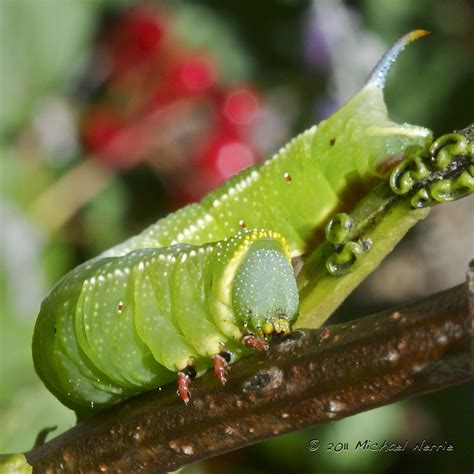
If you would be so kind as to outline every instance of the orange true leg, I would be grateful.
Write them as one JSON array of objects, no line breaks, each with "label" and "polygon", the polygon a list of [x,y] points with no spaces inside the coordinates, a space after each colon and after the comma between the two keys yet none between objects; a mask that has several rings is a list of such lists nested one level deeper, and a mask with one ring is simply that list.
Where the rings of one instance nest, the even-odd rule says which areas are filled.
[{"label": "orange true leg", "polygon": [[226,351],[222,351],[222,352],[213,357],[213,362],[214,370],[218,378],[224,386],[226,382],[225,373],[227,366],[231,359],[231,354]]},{"label": "orange true leg", "polygon": [[195,378],[196,374],[196,370],[192,366],[188,366],[182,371],[178,372],[178,386],[177,393],[186,405],[189,403],[191,397],[191,393],[190,389],[191,381]]},{"label": "orange true leg", "polygon": [[247,347],[254,348],[258,350],[262,350],[264,351],[268,350],[269,346],[266,342],[253,335],[247,335],[242,338],[242,343]]}]

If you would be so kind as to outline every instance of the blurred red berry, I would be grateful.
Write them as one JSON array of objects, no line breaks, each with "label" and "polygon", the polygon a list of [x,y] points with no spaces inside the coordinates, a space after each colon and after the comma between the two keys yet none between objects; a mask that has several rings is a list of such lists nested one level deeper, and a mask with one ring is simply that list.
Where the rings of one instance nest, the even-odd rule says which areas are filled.
[{"label": "blurred red berry", "polygon": [[256,162],[256,156],[252,148],[248,144],[241,141],[231,141],[222,145],[218,151],[215,161],[215,165],[217,170],[224,180],[239,172],[241,170],[255,164]]},{"label": "blurred red berry", "polygon": [[256,125],[255,119],[261,107],[261,98],[258,91],[251,85],[242,85],[228,89],[219,84],[216,58],[210,53],[191,51],[173,43],[172,34],[166,43],[163,39],[170,18],[161,11],[138,5],[129,10],[108,31],[103,46],[111,62],[111,71],[105,84],[106,90],[101,102],[86,113],[83,134],[85,147],[103,161],[116,168],[129,168],[146,159],[158,161],[160,156],[177,157],[176,151],[169,154],[155,151],[164,144],[159,132],[166,124],[177,130],[186,120],[205,121],[206,125],[189,142],[181,141],[182,155],[189,158],[178,174],[179,186],[173,186],[175,198],[181,202],[196,200],[221,183],[244,168],[255,164],[260,159],[251,141],[251,127]]},{"label": "blurred red berry", "polygon": [[141,7],[134,7],[126,12],[122,18],[108,29],[105,34],[104,49],[111,62],[111,74],[112,78],[120,78],[130,70],[150,58],[160,49],[165,32],[165,20],[163,15],[154,10]]},{"label": "blurred red berry", "polygon": [[215,74],[214,67],[209,59],[197,56],[190,56],[181,60],[171,73],[169,79],[174,91],[180,94],[203,94],[209,92],[215,83]]},{"label": "blurred red berry", "polygon": [[248,88],[241,87],[243,88],[237,88],[226,94],[223,105],[223,113],[227,120],[233,124],[238,125],[244,125],[248,124],[256,117],[260,104],[260,100],[257,94]]},{"label": "blurred red berry", "polygon": [[134,8],[126,14],[122,25],[124,38],[131,42],[131,45],[136,46],[138,50],[144,53],[151,53],[157,48],[163,36],[163,28],[156,14],[150,10],[138,8]]},{"label": "blurred red berry", "polygon": [[105,109],[96,109],[89,113],[83,126],[83,139],[86,146],[91,152],[99,153],[106,148],[112,139],[121,131],[123,127],[122,123]]},{"label": "blurred red berry", "polygon": [[153,110],[167,105],[174,101],[186,98],[199,96],[202,97],[211,93],[215,85],[215,69],[209,59],[195,56],[179,60],[169,71],[165,71],[152,96],[149,108]]},{"label": "blurred red berry", "polygon": [[234,131],[228,130],[219,132],[212,137],[202,151],[200,161],[204,169],[209,173],[218,175],[219,183],[224,181],[241,170],[256,163],[258,159],[256,152],[249,143],[248,143]]},{"label": "blurred red berry", "polygon": [[179,76],[182,83],[185,88],[191,91],[195,91],[202,92],[208,90],[214,84],[214,75],[212,66],[209,61],[201,58],[193,58],[191,57],[182,64],[179,70]]}]

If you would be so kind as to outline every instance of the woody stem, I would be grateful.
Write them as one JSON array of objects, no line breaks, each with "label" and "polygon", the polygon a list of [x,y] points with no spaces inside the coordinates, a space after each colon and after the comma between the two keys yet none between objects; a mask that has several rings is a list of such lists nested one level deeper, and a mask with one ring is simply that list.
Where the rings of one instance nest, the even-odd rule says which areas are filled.
[{"label": "woody stem", "polygon": [[140,470],[161,473],[272,437],[308,426],[329,422],[415,395],[437,390],[474,379],[473,357],[474,264],[469,271],[466,283],[434,295],[416,303],[344,324],[325,327],[317,330],[297,330],[273,343],[267,352],[255,354],[232,365],[228,383],[223,387],[211,371],[193,383],[193,398],[187,407],[176,396],[174,386],[146,393],[130,400],[91,420],[81,423],[49,442],[26,453],[28,461],[39,472],[58,472],[62,469],[77,472],[136,472]]}]

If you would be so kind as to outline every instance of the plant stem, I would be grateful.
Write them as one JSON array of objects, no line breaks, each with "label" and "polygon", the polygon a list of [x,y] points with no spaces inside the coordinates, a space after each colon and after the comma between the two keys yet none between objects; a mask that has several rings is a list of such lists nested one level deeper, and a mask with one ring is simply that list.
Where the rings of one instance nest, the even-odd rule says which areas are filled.
[{"label": "plant stem", "polygon": [[413,209],[407,199],[401,199],[390,191],[387,183],[382,183],[373,190],[361,201],[350,215],[354,223],[354,234],[358,237],[363,237],[366,241],[371,243],[371,248],[363,258],[362,264],[343,277],[338,277],[328,274],[325,265],[325,261],[334,250],[329,242],[324,242],[309,256],[297,278],[300,295],[300,314],[294,328],[319,328],[356,287],[374,270],[411,228],[420,220],[425,218],[429,212],[430,208]]},{"label": "plant stem", "polygon": [[473,344],[474,292],[474,263],[466,283],[434,295],[416,303],[361,319],[351,323],[310,330],[297,330],[273,343],[267,353],[255,354],[231,366],[228,384],[222,387],[212,372],[193,382],[193,400],[186,406],[178,399],[172,386],[146,393],[117,406],[93,419],[79,424],[60,436],[26,454],[29,463],[39,472],[164,472],[272,437],[313,425],[329,422],[415,395],[437,390],[474,379]]}]

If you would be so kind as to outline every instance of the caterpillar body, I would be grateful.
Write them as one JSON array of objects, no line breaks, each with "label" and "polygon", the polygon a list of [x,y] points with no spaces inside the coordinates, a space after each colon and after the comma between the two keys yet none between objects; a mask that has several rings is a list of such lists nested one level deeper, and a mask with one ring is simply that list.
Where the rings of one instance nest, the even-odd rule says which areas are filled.
[{"label": "caterpillar body", "polygon": [[[33,337],[33,356],[36,370],[49,389],[65,404],[84,416],[136,394],[167,383],[178,375],[178,392],[186,403],[189,399],[189,381],[212,365],[223,383],[225,366],[245,354],[248,347],[262,349],[266,347],[265,339],[276,333],[288,333],[298,314],[298,294],[290,260],[311,249],[321,228],[337,210],[347,209],[414,148],[426,149],[431,141],[431,131],[422,127],[396,124],[390,120],[383,99],[384,82],[390,66],[406,44],[428,33],[418,30],[404,36],[393,45],[376,66],[367,83],[349,102],[328,119],[298,136],[262,165],[244,170],[198,203],[190,205],[159,221],[144,231],[78,267],[62,279],[43,302]],[[350,195],[356,189],[360,192],[356,199]]]},{"label": "caterpillar body", "polygon": [[200,246],[182,244],[161,248],[150,248],[133,251],[122,257],[101,258],[82,265],[67,275],[44,301],[35,331],[33,347],[36,369],[51,391],[64,403],[80,413],[91,407],[98,408],[115,403],[136,393],[168,383],[179,373],[181,378],[179,389],[184,400],[189,400],[188,379],[203,372],[213,363],[219,376],[223,381],[225,363],[238,359],[245,350],[242,340],[252,347],[259,344],[250,334],[287,333],[296,316],[298,307],[298,293],[286,241],[273,231],[244,230],[229,239]]},{"label": "caterpillar body", "polygon": [[373,187],[375,181],[383,176],[413,148],[427,149],[432,140],[432,132],[426,128],[405,124],[396,124],[389,119],[383,96],[384,82],[390,66],[406,44],[428,33],[423,30],[416,30],[400,38],[387,52],[374,69],[366,85],[350,100],[328,119],[302,133],[291,141],[276,154],[261,165],[249,167],[209,194],[199,203],[189,205],[152,225],[140,234],[105,252],[102,256],[122,256],[135,249],[149,247],[160,247],[181,243],[198,245],[232,236],[242,227],[271,229],[286,237],[293,257],[305,253],[314,242],[315,234],[337,209],[348,209]]}]

